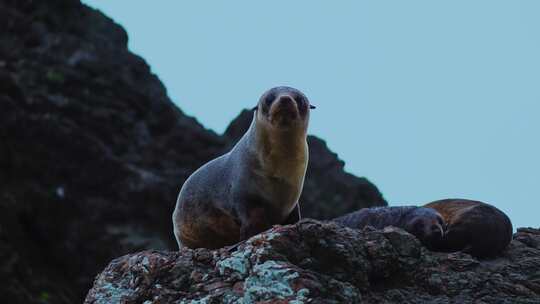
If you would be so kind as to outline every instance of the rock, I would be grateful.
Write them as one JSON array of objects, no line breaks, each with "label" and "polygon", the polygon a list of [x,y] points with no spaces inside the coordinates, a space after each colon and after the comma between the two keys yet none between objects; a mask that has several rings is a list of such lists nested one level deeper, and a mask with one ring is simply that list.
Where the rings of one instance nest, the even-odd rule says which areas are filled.
[{"label": "rock", "polygon": [[[146,249],[174,250],[176,246],[172,232],[171,215],[178,192],[184,180],[199,166],[222,153],[231,143],[231,139],[207,130],[193,118],[186,115],[170,101],[162,84],[143,59],[127,51],[127,33],[102,13],[81,4],[79,0],[32,1],[28,0],[0,0],[0,134],[0,298],[13,303],[78,303],[84,298],[96,274],[115,257]],[[379,192],[363,195],[357,178],[340,171],[339,162],[328,150],[323,149],[311,159],[314,169],[320,159],[333,177],[327,186],[317,174],[328,174],[322,169],[310,174],[307,189],[331,187],[332,193],[314,192],[303,199],[303,206],[316,209],[330,203],[356,208],[365,204],[378,204],[384,202]],[[373,201],[356,199],[373,196]],[[372,185],[367,184],[370,192],[377,189]]]},{"label": "rock", "polygon": [[86,299],[85,304],[102,303],[465,303],[540,303],[540,248],[531,245],[540,243],[540,229],[523,229],[518,232],[510,247],[502,256],[489,260],[478,260],[465,253],[440,253],[432,252],[423,247],[415,237],[401,229],[390,227],[380,230],[354,230],[312,220],[304,220],[295,225],[278,226],[250,239],[233,251],[223,249],[215,251],[183,249],[179,252],[145,251],[120,257],[109,264],[97,278]]}]

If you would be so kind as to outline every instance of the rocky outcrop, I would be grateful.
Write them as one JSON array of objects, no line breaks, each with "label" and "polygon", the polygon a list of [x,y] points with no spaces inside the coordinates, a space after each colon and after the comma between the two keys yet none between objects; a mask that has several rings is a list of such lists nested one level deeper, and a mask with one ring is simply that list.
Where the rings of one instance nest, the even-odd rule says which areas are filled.
[{"label": "rocky outcrop", "polygon": [[[222,136],[206,129],[193,118],[186,115],[170,101],[163,86],[142,58],[127,51],[127,33],[109,18],[75,0],[32,1],[28,0],[0,0],[0,146],[0,299],[9,299],[9,303],[78,303],[85,296],[96,274],[115,257],[146,249],[172,250],[176,248],[170,219],[178,191],[183,182],[196,168],[225,151],[232,141],[229,135]],[[343,163],[319,140],[313,139],[310,170],[302,203],[309,215],[319,218],[374,204],[385,204],[381,194],[367,181],[343,172]]]},{"label": "rocky outcrop", "polygon": [[353,230],[311,220],[305,220],[295,225],[276,227],[252,238],[237,248],[214,251],[184,249],[178,252],[145,251],[115,259],[96,279],[95,284],[86,299],[85,304],[112,303],[540,303],[540,229],[519,229],[509,247],[500,257],[490,260],[478,260],[465,253],[436,253],[425,249],[415,237],[398,228],[388,227],[383,230]]}]

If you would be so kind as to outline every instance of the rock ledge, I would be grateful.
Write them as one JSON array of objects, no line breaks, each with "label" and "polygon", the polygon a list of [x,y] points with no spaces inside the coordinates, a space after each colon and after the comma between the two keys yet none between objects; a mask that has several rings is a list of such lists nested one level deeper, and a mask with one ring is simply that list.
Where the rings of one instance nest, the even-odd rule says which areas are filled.
[{"label": "rock ledge", "polygon": [[250,239],[236,248],[213,251],[184,249],[178,252],[145,251],[116,258],[97,278],[84,303],[319,303],[540,303],[540,230],[529,228],[518,229],[510,246],[500,257],[490,260],[478,260],[464,253],[435,253],[424,248],[415,237],[400,229],[391,227],[381,230],[353,230],[313,220],[304,220],[295,225],[277,226]]}]

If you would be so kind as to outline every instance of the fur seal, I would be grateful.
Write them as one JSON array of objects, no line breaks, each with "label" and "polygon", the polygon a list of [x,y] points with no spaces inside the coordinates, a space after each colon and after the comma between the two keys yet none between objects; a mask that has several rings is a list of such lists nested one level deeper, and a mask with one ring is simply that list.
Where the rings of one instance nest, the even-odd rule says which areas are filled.
[{"label": "fur seal", "polygon": [[504,250],[512,240],[513,229],[512,224],[507,215],[495,207],[491,205],[478,201],[462,199],[445,199],[429,203],[424,206],[435,210],[442,216],[446,223],[445,234],[441,242],[437,243],[435,250],[448,252],[461,251],[468,253],[479,258],[496,256]]},{"label": "fur seal", "polygon": [[444,232],[444,222],[442,216],[433,209],[413,206],[396,206],[392,207],[381,207],[365,208],[331,220],[343,226],[355,229],[361,229],[367,226],[371,226],[377,229],[383,229],[384,227],[391,226],[401,228],[417,237],[426,247],[431,248],[434,243],[438,243],[442,239]]},{"label": "fur seal", "polygon": [[186,181],[181,188],[173,215],[174,234],[180,247],[216,249],[237,243],[268,229],[277,224],[288,224],[297,222],[300,218],[298,200],[302,191],[308,160],[307,132],[310,110],[314,108],[303,93],[291,87],[275,87],[264,93],[255,108],[250,127],[234,147],[227,153],[207,163],[193,173]]}]

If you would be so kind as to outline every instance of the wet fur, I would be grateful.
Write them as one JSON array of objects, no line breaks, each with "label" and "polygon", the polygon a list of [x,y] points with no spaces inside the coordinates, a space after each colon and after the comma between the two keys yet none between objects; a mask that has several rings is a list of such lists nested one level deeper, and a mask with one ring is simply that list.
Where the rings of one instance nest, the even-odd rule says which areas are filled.
[{"label": "wet fur", "polygon": [[442,241],[436,247],[437,250],[449,252],[459,251],[463,251],[477,257],[492,257],[501,253],[508,245],[511,242],[513,229],[512,224],[508,216],[494,206],[482,202],[462,199],[445,199],[426,204],[424,207],[432,208],[442,215],[447,225],[445,236]]}]

